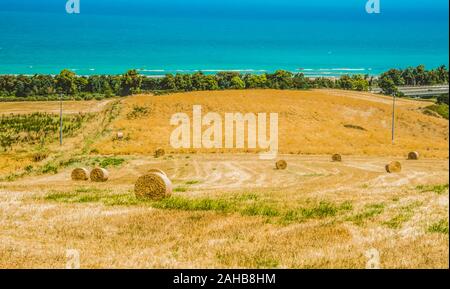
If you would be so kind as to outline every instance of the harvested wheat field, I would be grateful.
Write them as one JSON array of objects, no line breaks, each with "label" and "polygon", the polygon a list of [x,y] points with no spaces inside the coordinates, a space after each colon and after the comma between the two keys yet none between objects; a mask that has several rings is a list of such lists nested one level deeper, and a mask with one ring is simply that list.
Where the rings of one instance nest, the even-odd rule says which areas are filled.
[{"label": "harvested wheat field", "polygon": [[[31,102],[33,101],[25,101],[21,102],[0,102],[0,115],[13,113],[16,114],[23,114],[36,112],[47,113],[59,113],[60,109],[59,102],[51,101]],[[82,113],[89,113],[100,112],[112,101],[108,100],[102,101],[64,101],[64,112],[69,114]]]},{"label": "harvested wheat field", "polygon": [[[343,155],[358,155],[406,157],[410,151],[419,151],[425,158],[449,158],[448,135],[449,124],[447,120],[423,114],[419,109],[429,105],[429,102],[404,100],[400,99],[397,103],[397,139],[394,146],[391,145],[391,126],[392,98],[365,93],[361,93],[332,90],[298,91],[254,90],[232,91],[196,92],[157,96],[142,95],[131,97],[123,101],[123,112],[112,124],[113,131],[125,131],[130,138],[125,142],[113,142],[113,135],[109,135],[94,145],[101,154],[127,154],[138,153],[153,154],[156,149],[163,148],[167,152],[175,151],[169,145],[170,134],[174,128],[169,121],[173,114],[179,112],[186,113],[192,118],[193,105],[202,105],[202,113],[216,112],[222,115],[228,112],[253,113],[264,112],[268,113],[275,112],[279,114],[279,152],[286,154],[333,154],[337,152]],[[234,152],[237,150],[215,149],[183,149],[176,152]],[[146,113],[139,114],[139,108],[145,108]],[[251,152],[251,149],[244,149],[239,152]]]},{"label": "harvested wheat field", "polygon": [[[390,145],[390,99],[366,93],[345,92],[332,90],[293,91],[255,90],[242,91],[200,92],[159,96],[141,95],[110,101],[96,117],[66,139],[63,148],[51,140],[45,147],[47,158],[34,163],[33,155],[38,148],[38,144],[20,143],[0,155],[0,268],[66,268],[66,250],[78,250],[81,268],[365,268],[368,262],[367,251],[375,249],[380,255],[379,268],[448,268],[449,254],[448,220],[449,204],[448,121],[420,113],[420,108],[428,103],[400,99],[398,109],[398,138],[395,145]],[[280,154],[276,159],[288,162],[286,170],[277,170],[274,165],[276,160],[260,160],[255,150],[175,150],[169,146],[171,113],[180,112],[192,113],[193,104],[201,105],[206,112],[279,112]],[[136,198],[135,187],[138,178],[156,169],[165,172],[172,185],[170,198]],[[108,182],[72,181],[71,174],[75,168],[93,169],[97,167],[107,168],[109,175]],[[386,163],[400,161],[403,170],[392,174],[386,172]],[[343,155],[344,162],[332,162],[331,157],[336,151]],[[420,159],[411,161],[407,159],[410,151],[420,152]],[[153,155],[158,148],[164,148],[166,155],[157,158]],[[127,137],[120,140],[116,137],[117,131],[123,131]]]}]

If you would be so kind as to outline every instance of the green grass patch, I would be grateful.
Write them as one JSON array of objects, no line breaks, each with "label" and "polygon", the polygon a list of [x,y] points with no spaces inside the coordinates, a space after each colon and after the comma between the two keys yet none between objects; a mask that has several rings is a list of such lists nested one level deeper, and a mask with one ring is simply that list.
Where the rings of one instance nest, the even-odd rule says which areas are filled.
[{"label": "green grass patch", "polygon": [[352,210],[352,206],[350,202],[346,202],[340,205],[337,205],[333,203],[327,202],[321,202],[316,206],[314,206],[310,208],[302,208],[301,211],[302,215],[307,218],[322,218],[335,216],[341,211],[347,211]]},{"label": "green grass patch", "polygon": [[188,181],[184,184],[189,185],[193,185],[198,184],[201,182],[197,180],[190,180],[192,181]]},{"label": "green grass patch", "polygon": [[72,166],[76,164],[80,164],[83,163],[83,159],[82,158],[72,157],[70,158],[65,160],[61,160],[59,163],[59,166],[65,168]]},{"label": "green grass patch", "polygon": [[79,156],[75,157],[72,157],[68,159],[59,161],[59,167],[66,168],[68,167],[72,167],[76,165],[85,166],[90,166],[92,167],[97,166],[105,168],[118,167],[119,167],[126,162],[126,160],[122,158],[118,157],[94,157],[94,158],[87,156]]},{"label": "green grass patch", "polygon": [[0,179],[2,181],[10,182],[14,182],[15,181],[23,176],[23,174],[19,174],[14,173],[10,174]]},{"label": "green grass patch", "polygon": [[[43,113],[34,113],[30,114],[18,114],[0,115],[0,127],[2,128],[0,131],[0,148],[6,151],[11,149],[15,145],[21,145],[26,144],[43,146],[47,143],[50,143],[58,140],[60,129],[60,122],[58,114]],[[83,123],[90,120],[95,115],[91,114],[83,114],[68,115],[63,115],[63,125],[62,129],[63,137],[71,137],[82,128]]]},{"label": "green grass patch", "polygon": [[55,165],[51,163],[48,163],[42,167],[42,170],[41,170],[43,174],[50,174],[48,173],[57,174],[58,172],[58,167]]},{"label": "green grass patch", "polygon": [[241,212],[242,215],[251,216],[261,216],[272,217],[276,217],[281,215],[281,212],[275,208],[271,207],[267,205],[258,203],[259,204],[254,204],[244,207]]},{"label": "green grass patch", "polygon": [[364,210],[363,211],[348,218],[347,220],[352,222],[357,225],[363,225],[366,221],[371,219],[383,213],[386,206],[382,203],[378,204],[373,204],[365,206]]},{"label": "green grass patch", "polygon": [[122,158],[112,157],[105,157],[103,158],[95,158],[91,161],[91,165],[95,165],[99,166],[103,168],[116,167],[120,167],[125,161],[126,160]]},{"label": "green grass patch", "polygon": [[107,190],[101,190],[94,188],[83,188],[85,187],[76,189],[74,192],[52,192],[48,194],[44,197],[44,200],[51,201],[66,203],[102,203],[106,205],[113,206],[118,206],[122,205],[125,206],[136,205],[143,202],[138,200],[137,200],[134,194],[114,194]]},{"label": "green grass patch", "polygon": [[187,188],[185,187],[177,187],[172,191],[177,192],[187,192]]},{"label": "green grass patch", "polygon": [[449,234],[449,221],[445,219],[443,219],[433,224],[428,228],[428,232],[430,233],[434,233]]},{"label": "green grass patch", "polygon": [[448,120],[449,118],[449,106],[446,104],[437,104],[429,106],[425,108],[424,107],[423,113],[429,115],[436,115],[436,114]]},{"label": "green grass patch", "polygon": [[290,210],[285,213],[283,217],[283,221],[288,223],[292,222],[301,221],[309,219],[322,219],[330,217],[334,217],[341,213],[351,211],[353,208],[351,202],[345,202],[341,204],[337,204],[323,201],[315,205],[308,207],[304,207],[294,210]]},{"label": "green grass patch", "polygon": [[207,198],[201,199],[190,199],[178,197],[171,197],[154,203],[153,206],[160,209],[180,210],[187,211],[209,211],[230,212],[235,210],[235,205],[234,203],[224,199],[211,199]]},{"label": "green grass patch", "polygon": [[276,203],[265,200],[260,200],[257,194],[240,194],[225,198],[190,198],[175,196],[157,201],[137,199],[133,192],[119,194],[106,190],[102,190],[89,187],[81,187],[71,192],[51,192],[44,197],[44,200],[67,203],[102,203],[109,206],[134,206],[139,205],[148,206],[159,209],[169,210],[192,211],[211,211],[223,213],[236,213],[246,216],[258,216],[272,218],[279,218],[285,223],[297,222],[309,219],[322,219],[336,216],[342,213],[347,212],[352,210],[352,204],[348,202],[337,204],[329,202],[315,202],[304,207],[300,207],[293,209],[289,209]]},{"label": "green grass patch", "polygon": [[134,105],[132,111],[127,114],[127,118],[130,119],[136,119],[144,117],[149,115],[151,110],[149,107]]},{"label": "green grass patch", "polygon": [[235,196],[235,200],[236,199],[240,201],[255,201],[259,200],[259,198],[257,194],[247,193],[246,194],[242,194]]},{"label": "green grass patch", "polygon": [[403,225],[405,223],[411,219],[412,215],[413,214],[407,213],[403,213],[397,215],[388,221],[383,224],[392,229],[400,229]]},{"label": "green grass patch", "polygon": [[403,225],[405,223],[409,221],[414,215],[414,209],[422,205],[423,204],[419,202],[415,202],[411,204],[400,208],[400,213],[399,213],[391,219],[388,221],[383,223],[383,224],[392,229],[400,229]]},{"label": "green grass patch", "polygon": [[443,184],[439,185],[420,185],[415,188],[422,193],[429,192],[433,192],[439,195],[443,194],[448,192],[449,188],[449,184]]},{"label": "green grass patch", "polygon": [[259,257],[255,258],[255,264],[257,269],[271,269],[279,267],[279,262],[276,260],[272,258],[264,257]]}]

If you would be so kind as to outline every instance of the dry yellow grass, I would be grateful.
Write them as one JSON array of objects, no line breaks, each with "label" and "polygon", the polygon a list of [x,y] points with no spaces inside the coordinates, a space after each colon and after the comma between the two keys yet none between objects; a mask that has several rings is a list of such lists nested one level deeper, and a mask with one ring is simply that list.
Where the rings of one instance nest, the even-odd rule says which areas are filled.
[{"label": "dry yellow grass", "polygon": [[[104,184],[85,184],[67,181],[70,176],[69,169],[53,177],[43,176],[0,185],[0,231],[0,268],[65,268],[67,249],[80,250],[81,268],[228,268],[232,267],[257,268],[365,268],[367,262],[366,251],[375,247],[381,254],[380,264],[381,268],[448,268],[448,234],[428,232],[429,225],[443,219],[448,220],[448,190],[422,189],[418,185],[441,184],[448,183],[448,165],[447,161],[427,160],[407,163],[403,172],[395,175],[385,174],[383,165],[388,159],[348,157],[345,163],[331,163],[328,156],[303,157],[299,156],[284,156],[290,165],[288,171],[274,171],[272,161],[260,161],[256,156],[196,155],[189,158],[181,155],[169,160],[156,160],[152,157],[133,159],[124,167],[113,170],[114,179]],[[232,211],[225,213],[212,209],[194,210],[184,207],[169,209],[160,209],[142,204],[126,203],[126,199],[133,196],[133,186],[137,174],[145,173],[149,166],[157,166],[167,171],[176,186],[188,186],[187,191],[174,193],[174,197],[189,200],[237,200],[248,209],[268,206],[280,212],[287,212],[296,208],[310,208],[322,201],[331,204],[350,203],[351,207],[335,214],[324,208],[324,214],[302,220],[290,219],[290,214],[277,216],[267,211]],[[78,201],[66,203],[57,197],[65,192],[72,196],[80,196]],[[99,195],[104,195],[105,202],[96,200]],[[104,205],[113,200],[116,205]]]},{"label": "dry yellow grass", "polygon": [[8,172],[21,170],[22,168],[31,163],[32,163],[31,156],[20,156],[16,155],[13,153],[0,152],[0,175],[1,175]]},{"label": "dry yellow grass", "polygon": [[[60,109],[60,105],[59,101],[48,101],[32,102],[27,101],[23,102],[0,102],[0,114],[24,114],[36,112],[57,113],[59,114]],[[63,101],[63,107],[64,113],[68,114],[81,113],[89,113],[102,111],[112,100],[108,100],[98,101],[93,100],[91,101]]]},{"label": "dry yellow grass", "polygon": [[[61,167],[56,175],[27,175],[12,182],[0,181],[0,268],[64,268],[66,264],[66,250],[74,249],[80,252],[81,268],[365,268],[368,260],[365,254],[370,248],[380,251],[380,267],[385,268],[448,268],[449,241],[448,228],[449,203],[448,121],[424,115],[418,110],[427,103],[399,99],[398,140],[394,146],[390,146],[390,98],[363,93],[328,90],[298,92],[293,91],[255,90],[251,91],[198,92],[159,96],[140,95],[122,99],[117,110],[121,112],[116,119],[109,113],[102,113],[91,123],[86,124],[77,136],[65,140],[65,146],[61,147],[55,143],[48,145],[49,161],[56,164],[75,155],[87,160],[112,154],[125,158],[125,165],[108,168],[111,174],[107,183],[83,183],[71,181],[71,167]],[[260,160],[256,154],[212,154],[202,150],[176,154],[168,145],[170,132],[169,119],[174,112],[192,113],[193,104],[201,104],[205,112],[278,112],[280,116],[280,149],[289,165],[288,170],[275,170],[273,160]],[[168,174],[174,185],[173,196],[165,201],[144,202],[135,199],[133,188],[138,177],[147,173],[152,168],[159,168]],[[8,153],[0,152],[0,175],[23,170],[31,161],[33,147],[25,146]],[[150,107],[149,115],[130,119],[126,118],[135,105]],[[401,161],[404,169],[396,174],[386,174],[385,165],[391,161]],[[419,151],[422,157],[416,161],[405,161],[409,151]],[[330,155],[336,152],[345,155],[345,162],[330,162]],[[155,159],[153,153],[159,147],[166,149],[167,156]],[[113,134],[122,130],[126,138],[118,141]],[[362,126],[365,131],[344,126]],[[106,104],[104,109],[110,109],[113,104]]]},{"label": "dry yellow grass", "polygon": [[[425,158],[448,158],[449,152],[448,140],[449,124],[447,120],[425,115],[419,109],[428,103],[408,100],[399,100],[397,114],[397,139],[395,145],[391,145],[391,98],[364,93],[329,90],[301,91],[248,90],[240,91],[193,92],[160,96],[140,95],[128,98],[123,101],[124,108],[121,115],[113,124],[112,131],[124,131],[130,138],[125,142],[111,142],[112,137],[108,136],[96,143],[95,147],[103,154],[131,154],[135,153],[150,154],[160,146],[168,152],[174,151],[170,146],[170,135],[174,128],[169,123],[172,113],[183,112],[191,116],[193,105],[202,105],[203,113],[216,112],[223,114],[227,112],[255,113],[262,112],[275,112],[279,114],[279,138],[280,152],[288,154],[331,154],[337,151],[345,155],[396,156],[406,156],[409,151],[419,151]],[[150,108],[149,115],[138,118],[128,119],[127,115],[136,105]],[[246,152],[251,150],[204,150],[177,150],[178,153],[203,152]],[[366,130],[354,129],[360,127]]]}]

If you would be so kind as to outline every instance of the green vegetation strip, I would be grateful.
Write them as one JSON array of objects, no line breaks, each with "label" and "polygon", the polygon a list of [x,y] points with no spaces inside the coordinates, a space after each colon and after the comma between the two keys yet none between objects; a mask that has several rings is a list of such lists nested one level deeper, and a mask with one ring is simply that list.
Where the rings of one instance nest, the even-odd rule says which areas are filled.
[{"label": "green vegetation strip", "polygon": [[[43,145],[47,142],[55,141],[59,136],[60,122],[59,115],[46,113],[31,113],[33,114],[17,115],[12,114],[0,116],[0,147],[5,151],[12,148],[13,145],[18,144],[38,144]],[[63,118],[63,136],[66,137],[73,136],[75,132],[81,128],[83,123],[92,118],[93,114],[77,114],[75,115],[65,115]]]},{"label": "green vegetation strip", "polygon": [[245,216],[279,217],[283,223],[298,222],[310,219],[322,219],[330,217],[334,217],[352,211],[353,208],[351,202],[337,203],[321,201],[317,202],[308,202],[307,206],[292,208],[281,208],[275,204],[266,200],[262,200],[255,194],[248,194],[238,195],[227,198],[188,198],[175,196],[158,201],[150,201],[137,199],[133,193],[115,194],[107,190],[101,190],[93,188],[80,188],[72,192],[51,192],[44,197],[44,200],[66,203],[102,203],[109,206],[132,206],[139,205],[168,210],[195,211],[211,211],[223,213],[239,213]]},{"label": "green vegetation strip", "polygon": [[445,193],[448,193],[449,189],[449,184],[442,184],[440,185],[420,185],[416,187],[417,190],[422,193],[431,192],[433,192],[439,195],[441,195]]},{"label": "green vegetation strip", "polygon": [[433,233],[439,233],[448,235],[449,233],[449,223],[448,219],[443,219],[438,222],[433,224],[428,228],[428,232]]},{"label": "green vegetation strip", "polygon": [[388,221],[383,224],[385,225],[391,229],[399,229],[414,216],[414,210],[422,205],[423,204],[419,202],[415,202],[408,205],[399,208],[399,213],[392,218]]},{"label": "green vegetation strip", "polygon": [[434,115],[436,114],[443,118],[447,119],[448,121],[449,117],[449,106],[446,104],[436,104],[424,108],[423,113],[429,115]]},{"label": "green vegetation strip", "polygon": [[[125,96],[148,91],[159,95],[174,92],[233,89],[301,89],[324,88],[335,88],[348,90],[367,91],[372,87],[379,87],[384,94],[403,96],[398,87],[405,86],[417,86],[444,85],[449,83],[448,68],[443,65],[435,69],[428,70],[422,65],[415,67],[409,67],[405,69],[392,69],[382,74],[378,78],[368,75],[342,75],[338,79],[322,77],[312,78],[301,72],[295,73],[283,70],[278,70],[273,73],[253,74],[242,74],[238,72],[220,72],[216,74],[205,74],[201,72],[190,74],[168,74],[162,78],[145,77],[136,70],[130,70],[122,75],[104,75],[78,76],[72,71],[65,69],[57,75],[35,75],[31,76],[17,75],[0,75],[0,101],[49,100],[55,100],[59,98],[59,93],[63,94],[65,99],[86,100],[94,99],[99,100],[115,96]],[[128,118],[134,118],[151,113],[146,107],[135,107]],[[438,95],[437,102],[448,104],[448,94],[444,95]]]},{"label": "green vegetation strip", "polygon": [[73,157],[69,159],[65,160],[52,160],[48,162],[41,166],[36,166],[29,165],[25,167],[23,172],[19,173],[13,173],[2,178],[0,178],[0,181],[6,181],[11,182],[25,176],[30,175],[34,173],[38,175],[41,174],[57,174],[60,169],[64,169],[69,167],[82,166],[93,167],[98,166],[103,168],[107,168],[118,167],[122,166],[126,161],[125,159],[118,157],[87,157],[82,156],[78,157]]},{"label": "green vegetation strip", "polygon": [[379,215],[383,213],[385,209],[385,205],[382,203],[378,204],[374,204],[366,205],[362,212],[356,214],[348,218],[348,221],[350,221],[357,225],[364,225],[367,220],[370,220]]}]

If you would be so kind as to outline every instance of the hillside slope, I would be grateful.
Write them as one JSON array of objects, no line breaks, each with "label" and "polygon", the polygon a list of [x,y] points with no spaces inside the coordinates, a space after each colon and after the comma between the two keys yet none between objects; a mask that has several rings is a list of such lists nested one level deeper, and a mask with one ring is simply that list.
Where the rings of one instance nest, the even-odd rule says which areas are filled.
[{"label": "hillside slope", "polygon": [[[449,165],[448,160],[448,122],[440,118],[424,115],[419,108],[430,103],[405,100],[398,101],[398,144],[390,145],[391,98],[371,94],[330,90],[310,91],[282,91],[260,90],[183,93],[163,96],[140,95],[114,99],[99,109],[100,102],[64,102],[65,113],[90,112],[80,127],[64,137],[63,147],[59,145],[57,128],[51,131],[45,143],[25,140],[14,145],[0,154],[0,268],[65,268],[67,248],[79,249],[83,268],[366,268],[368,249],[372,248],[381,253],[380,268],[448,268]],[[172,131],[169,121],[173,113],[184,112],[192,115],[192,105],[202,105],[204,112],[279,112],[281,152],[295,154],[279,156],[288,162],[287,170],[275,170],[273,160],[260,160],[255,153],[237,154],[192,154],[193,149],[159,158],[153,156],[154,149],[161,146],[170,152],[169,137]],[[154,168],[162,169],[173,183],[172,197],[156,201],[137,199],[133,189],[138,178]],[[72,169],[79,167],[91,169],[97,165],[109,170],[109,181],[100,183],[71,180]],[[34,111],[58,111],[59,102],[0,105],[0,110],[7,115],[6,107],[23,114]],[[402,171],[394,174],[387,173],[384,166],[393,160],[402,162]],[[405,152],[416,148],[426,157],[416,161],[405,161]],[[340,163],[331,162],[330,152],[348,153]],[[120,130],[126,135],[122,140],[115,140],[114,135]],[[34,153],[48,155],[45,159],[34,161]],[[29,129],[26,124],[22,133],[26,136]],[[130,155],[108,156],[113,153]],[[325,155],[302,155],[308,153]]]},{"label": "hillside slope", "polygon": [[[447,120],[425,115],[419,110],[430,103],[403,99],[397,101],[396,135],[396,143],[391,145],[391,124],[392,98],[372,94],[334,90],[294,91],[260,90],[248,90],[246,91],[213,91],[182,93],[161,96],[139,95],[123,99],[121,115],[111,124],[111,133],[95,143],[94,147],[102,154],[131,154],[138,153],[149,154],[159,147],[165,148],[169,152],[187,153],[202,152],[251,152],[255,150],[217,149],[212,150],[200,149],[173,149],[170,144],[170,136],[175,127],[170,125],[171,116],[177,112],[187,113],[192,118],[193,105],[202,105],[202,113],[217,112],[223,117],[227,112],[254,113],[279,113],[279,152],[294,154],[324,154],[339,153],[347,155],[404,156],[411,150],[419,151],[424,157],[448,158],[449,150],[448,142],[449,124]],[[114,136],[117,131],[124,131],[125,139],[121,141],[114,140]],[[134,108],[146,109],[147,113],[132,115]]]}]

